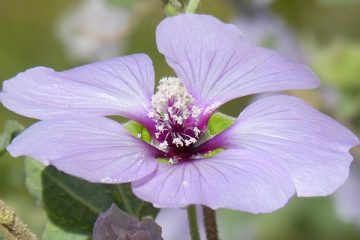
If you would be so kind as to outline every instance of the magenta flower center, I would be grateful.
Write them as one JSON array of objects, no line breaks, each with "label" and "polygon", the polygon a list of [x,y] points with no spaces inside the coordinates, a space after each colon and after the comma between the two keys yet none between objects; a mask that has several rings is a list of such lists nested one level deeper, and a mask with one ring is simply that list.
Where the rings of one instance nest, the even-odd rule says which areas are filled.
[{"label": "magenta flower center", "polygon": [[194,144],[198,142],[202,134],[203,127],[199,127],[199,118],[201,114],[201,110],[194,104],[194,100],[193,98],[182,84],[180,79],[171,77],[161,79],[156,93],[152,96],[152,108],[147,115],[154,120],[156,131],[154,135],[155,139],[154,144],[164,152],[164,157],[168,158],[170,163],[176,164],[177,162],[194,157]]}]

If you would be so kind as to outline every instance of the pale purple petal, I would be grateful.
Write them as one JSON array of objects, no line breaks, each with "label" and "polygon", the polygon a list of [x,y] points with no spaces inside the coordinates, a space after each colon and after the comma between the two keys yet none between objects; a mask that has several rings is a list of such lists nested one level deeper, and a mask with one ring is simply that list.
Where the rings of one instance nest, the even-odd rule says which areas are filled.
[{"label": "pale purple petal", "polygon": [[87,117],[60,117],[57,119],[40,121],[27,129],[8,146],[8,150],[12,156],[17,157],[23,155],[30,156],[46,164],[52,164],[57,168],[69,174],[77,176],[92,182],[99,182],[118,183],[136,180],[148,175],[156,169],[156,161],[154,158],[155,148],[137,139],[128,133],[121,125],[114,121],[103,117]]},{"label": "pale purple petal", "polygon": [[302,89],[313,88],[319,86],[319,80],[307,66],[296,63],[271,50],[258,47],[250,43],[243,38],[239,29],[232,25],[224,23],[211,16],[203,15],[184,14],[174,17],[168,17],[159,24],[156,34],[159,51],[164,54],[168,63],[182,80],[193,96],[198,100],[200,104],[217,106],[232,99],[251,94],[274,91],[279,91],[293,89]]},{"label": "pale purple petal", "polygon": [[212,142],[221,141],[224,146],[236,149],[240,148],[252,151],[261,151],[270,157],[279,160],[287,170],[291,176],[296,188],[298,196],[319,196],[331,194],[348,178],[349,166],[353,158],[349,152],[352,147],[359,144],[359,140],[347,129],[329,117],[314,109],[301,100],[295,97],[285,96],[271,96],[259,100],[249,106],[242,112],[234,125],[228,130],[211,140]]},{"label": "pale purple petal", "polygon": [[240,149],[225,151],[209,159],[203,159],[190,161],[175,165],[160,164],[155,172],[147,177],[138,181],[132,183],[133,190],[136,195],[142,199],[151,202],[156,206],[175,208],[182,207],[191,204],[200,204],[208,206],[212,208],[227,208],[256,213],[271,212],[283,206],[294,193],[295,191],[291,178],[278,161],[274,160],[263,154]]},{"label": "pale purple petal", "polygon": [[13,78],[4,82],[1,94],[0,99],[4,106],[13,111],[28,117],[43,119],[48,119],[58,115],[72,113],[76,114],[83,113],[98,115],[102,116],[109,115],[119,115],[142,122],[145,118],[154,88],[154,72],[152,63],[148,56],[144,54],[129,55],[131,56],[122,57],[86,65],[62,72],[57,72],[52,69],[44,67],[38,67],[30,69],[17,75]]}]

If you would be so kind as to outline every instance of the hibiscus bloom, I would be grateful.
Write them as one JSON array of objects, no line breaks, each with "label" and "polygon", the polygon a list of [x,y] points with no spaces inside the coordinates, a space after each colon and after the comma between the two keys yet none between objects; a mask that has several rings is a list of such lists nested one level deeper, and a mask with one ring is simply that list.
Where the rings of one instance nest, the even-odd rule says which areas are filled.
[{"label": "hibiscus bloom", "polygon": [[[162,78],[154,95],[154,72],[151,60],[145,54],[136,54],[78,67],[67,71],[59,72],[43,67],[32,68],[5,82],[0,97],[4,106],[20,114],[42,120],[25,130],[7,149],[13,157],[28,155],[46,164],[51,164],[60,170],[92,182],[122,183],[131,181],[134,193],[142,199],[161,207],[183,207],[190,204],[200,204],[215,208],[227,208],[257,213],[271,212],[283,206],[295,193],[299,196],[319,196],[330,194],[346,180],[352,158],[348,150],[359,143],[356,136],[332,119],[314,109],[298,98],[283,95],[263,98],[246,107],[232,126],[218,135],[209,137],[206,133],[209,118],[219,106],[233,99],[252,94],[285,90],[314,88],[319,85],[319,80],[307,66],[293,62],[273,51],[256,46],[245,40],[237,28],[206,15],[184,14],[167,18],[159,24],[156,34],[158,48],[178,77]],[[133,136],[118,123],[105,117],[110,115],[118,115],[137,121],[147,128],[152,138],[151,142],[147,143]],[[219,149],[224,150],[210,157],[208,153]],[[157,159],[167,159],[167,164]]]}]

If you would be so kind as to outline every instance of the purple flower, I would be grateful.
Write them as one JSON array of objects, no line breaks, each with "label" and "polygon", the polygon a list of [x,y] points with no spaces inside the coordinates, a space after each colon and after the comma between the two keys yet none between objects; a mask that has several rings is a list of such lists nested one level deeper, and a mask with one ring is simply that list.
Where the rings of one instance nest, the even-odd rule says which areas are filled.
[{"label": "purple flower", "polygon": [[[0,98],[5,107],[20,114],[42,120],[29,128],[13,141],[7,150],[14,156],[29,155],[46,164],[51,164],[65,172],[93,182],[123,183],[131,181],[134,193],[139,197],[160,207],[181,207],[191,204],[202,204],[214,208],[228,208],[257,213],[270,212],[283,206],[295,193],[299,196],[320,196],[330,194],[346,180],[352,158],[348,150],[359,143],[358,139],[348,130],[330,118],[309,106],[298,98],[283,95],[264,98],[248,106],[229,129],[207,140],[206,132],[208,119],[219,106],[233,99],[251,94],[296,89],[316,88],[320,81],[308,67],[291,61],[273,51],[255,46],[244,39],[238,29],[232,25],[225,24],[213,17],[204,15],[185,14],[163,20],[159,25],[156,34],[158,47],[178,77],[161,79],[156,93],[154,94],[154,70],[150,59],[145,54],[137,54],[88,65],[61,72],[43,67],[33,68],[5,82]],[[129,133],[118,123],[103,116],[120,115],[139,122],[148,129],[153,138],[149,145]],[[222,147],[223,151],[208,159],[204,154]],[[156,158],[167,158],[169,163],[162,163]]]}]

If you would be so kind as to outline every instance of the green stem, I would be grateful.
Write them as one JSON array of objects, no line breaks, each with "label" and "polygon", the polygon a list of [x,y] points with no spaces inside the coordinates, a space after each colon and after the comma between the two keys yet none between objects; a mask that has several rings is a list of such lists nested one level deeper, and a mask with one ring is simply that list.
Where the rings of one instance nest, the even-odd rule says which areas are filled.
[{"label": "green stem", "polygon": [[135,216],[135,213],[132,208],[130,203],[127,198],[125,193],[124,192],[123,188],[119,183],[118,185],[117,183],[116,188],[121,198],[122,203],[123,202],[126,212],[130,214]]},{"label": "green stem", "polygon": [[199,6],[200,4],[200,0],[189,0],[189,2],[187,6],[186,7],[185,12],[190,13],[195,13],[195,12]]},{"label": "green stem", "polygon": [[200,237],[198,227],[198,223],[197,218],[196,209],[195,205],[192,205],[187,208],[188,219],[190,232],[191,238],[193,240],[200,240]]},{"label": "green stem", "polygon": [[209,207],[203,206],[203,211],[205,228],[206,232],[207,240],[219,240],[217,228],[216,217],[215,211]]}]

